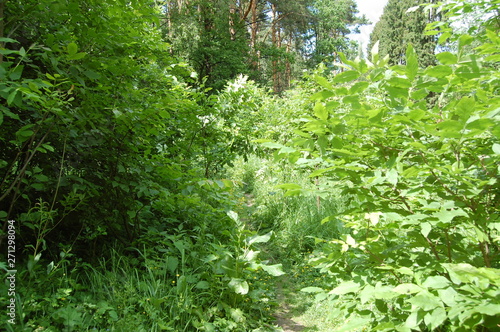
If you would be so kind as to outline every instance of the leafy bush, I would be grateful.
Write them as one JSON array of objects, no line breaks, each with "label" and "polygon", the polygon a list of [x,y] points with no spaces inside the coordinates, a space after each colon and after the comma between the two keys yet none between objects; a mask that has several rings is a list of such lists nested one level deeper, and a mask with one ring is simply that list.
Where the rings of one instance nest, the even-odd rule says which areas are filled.
[{"label": "leafy bush", "polygon": [[[277,154],[302,165],[318,158],[322,167],[310,172],[309,178],[323,177],[350,203],[331,219],[341,218],[345,229],[343,236],[320,240],[323,244],[310,262],[336,279],[336,284],[327,294],[320,288],[310,290],[338,303],[337,315],[346,322],[339,332],[367,326],[373,330],[387,331],[436,330],[468,331],[480,328],[496,330],[500,314],[500,227],[499,202],[500,124],[499,74],[495,67],[500,49],[500,39],[494,31],[486,30],[484,43],[476,49],[476,54],[465,54],[464,49],[474,39],[467,35],[460,35],[457,54],[446,51],[437,54],[438,65],[419,70],[415,52],[410,45],[406,53],[406,64],[386,68],[386,61],[373,52],[372,63],[364,60],[349,61],[344,58],[344,71],[329,79],[316,73],[313,79],[318,85],[318,91],[310,97],[314,104],[310,115],[304,116],[304,124],[291,144],[263,143],[267,147],[274,148]],[[300,187],[289,186],[289,194],[300,194]]]}]

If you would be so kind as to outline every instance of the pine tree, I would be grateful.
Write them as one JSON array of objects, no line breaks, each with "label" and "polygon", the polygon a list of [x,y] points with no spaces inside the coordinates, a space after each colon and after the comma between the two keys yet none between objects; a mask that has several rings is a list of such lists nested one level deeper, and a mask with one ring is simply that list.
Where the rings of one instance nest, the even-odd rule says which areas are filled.
[{"label": "pine tree", "polygon": [[428,36],[423,33],[427,24],[438,19],[435,15],[427,11],[422,7],[416,7],[425,2],[422,0],[389,0],[379,21],[375,26],[370,38],[369,51],[378,40],[379,42],[379,53],[382,57],[388,55],[391,64],[405,64],[405,52],[408,44],[412,44],[415,49],[418,56],[420,66],[425,67],[434,64],[434,54],[436,43],[434,36]]}]

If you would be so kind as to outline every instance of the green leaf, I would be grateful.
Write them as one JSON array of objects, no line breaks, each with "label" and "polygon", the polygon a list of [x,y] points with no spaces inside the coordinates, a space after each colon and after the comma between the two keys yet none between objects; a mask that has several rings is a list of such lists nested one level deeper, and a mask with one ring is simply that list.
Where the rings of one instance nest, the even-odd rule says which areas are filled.
[{"label": "green leaf", "polygon": [[447,318],[446,310],[442,307],[439,307],[428,313],[424,316],[424,321],[426,325],[431,329],[429,330],[433,330],[442,324]]},{"label": "green leaf", "polygon": [[353,281],[345,281],[347,282],[343,282],[339,285],[329,292],[329,294],[333,294],[340,295],[351,293],[355,293],[361,289],[360,284]]},{"label": "green leaf", "polygon": [[407,78],[411,81],[415,78],[418,72],[418,60],[417,55],[412,45],[408,44],[406,52],[406,65],[405,69]]},{"label": "green leaf", "polygon": [[347,323],[334,331],[340,332],[357,331],[364,327],[370,323],[370,318],[360,317],[353,316],[355,317],[353,318],[349,318],[347,319]]},{"label": "green leaf", "polygon": [[255,243],[264,243],[268,242],[271,238],[273,234],[273,231],[270,231],[270,232],[264,235],[254,235],[245,239],[245,242],[249,245],[251,245]]},{"label": "green leaf", "polygon": [[172,273],[175,273],[179,263],[178,258],[174,256],[167,256],[166,259],[166,266],[168,270]]},{"label": "green leaf", "polygon": [[439,289],[438,292],[440,299],[447,305],[451,307],[456,305],[456,303],[457,303],[455,299],[458,294],[454,289],[453,287],[449,287],[445,289]]},{"label": "green leaf", "polygon": [[416,307],[421,309],[425,311],[429,311],[439,307],[443,307],[443,304],[439,298],[427,291],[423,291],[418,294],[412,298],[407,301],[412,304]]},{"label": "green leaf", "polygon": [[467,120],[468,120],[470,115],[474,112],[475,108],[475,102],[473,98],[469,97],[462,97],[456,106],[454,113],[460,117],[460,119]]},{"label": "green leaf", "polygon": [[387,172],[386,177],[387,182],[388,182],[394,186],[396,186],[398,182],[398,173],[396,169],[392,169]]},{"label": "green leaf", "polygon": [[9,76],[11,80],[18,80],[21,78],[24,67],[23,65],[17,65],[9,74]]},{"label": "green leaf", "polygon": [[302,189],[302,186],[301,186],[297,184],[291,183],[288,183],[284,184],[276,185],[275,187],[279,189],[290,190]]},{"label": "green leaf", "polygon": [[500,144],[496,143],[494,143],[492,147],[492,149],[495,154],[500,155]]},{"label": "green leaf", "polygon": [[336,75],[333,80],[334,83],[344,83],[349,82],[358,78],[359,78],[360,74],[358,71],[350,70],[349,71],[341,72],[342,73]]},{"label": "green leaf", "polygon": [[7,43],[19,43],[18,41],[10,38],[4,37],[0,37],[0,42]]},{"label": "green leaf", "polygon": [[425,287],[429,288],[438,289],[442,289],[447,287],[450,285],[450,281],[446,278],[442,276],[431,276],[426,279],[422,285]]},{"label": "green leaf", "polygon": [[491,316],[495,316],[500,315],[500,304],[488,303],[483,303],[483,304],[475,306],[474,308],[474,312]]},{"label": "green leaf", "polygon": [[315,77],[314,75],[314,80],[320,85],[325,88],[329,90],[332,90],[333,88],[332,84],[324,77],[316,75]]},{"label": "green leaf", "polygon": [[404,283],[397,286],[392,290],[395,292],[401,294],[413,294],[422,291],[422,288],[419,286],[415,284],[411,283]]},{"label": "green leaf", "polygon": [[263,142],[265,143],[261,143],[261,146],[274,149],[280,149],[284,147],[284,145],[278,143],[272,142]]},{"label": "green leaf", "polygon": [[458,59],[457,56],[449,52],[443,52],[436,55],[437,60],[444,65],[450,65],[458,63]]},{"label": "green leaf", "polygon": [[327,120],[328,118],[328,112],[324,104],[320,102],[317,102],[314,107],[314,112],[315,116],[319,118],[321,120]]},{"label": "green leaf", "polygon": [[87,70],[83,72],[85,76],[89,77],[88,78],[96,80],[101,78],[101,74],[93,71],[91,70]]},{"label": "green leaf", "polygon": [[428,67],[424,72],[426,75],[437,78],[440,78],[448,76],[452,74],[452,70],[449,66],[443,65],[438,65],[436,66]]},{"label": "green leaf", "polygon": [[245,280],[237,278],[231,278],[231,280],[228,285],[230,289],[232,289],[235,293],[244,295],[248,293],[249,289],[249,285],[248,284]]},{"label": "green leaf", "polygon": [[69,56],[73,56],[77,54],[78,50],[78,47],[76,43],[72,42],[68,44],[67,48],[67,52]]},{"label": "green leaf", "polygon": [[430,223],[426,222],[423,222],[420,224],[421,228],[421,234],[426,238],[432,229],[432,225]]},{"label": "green leaf", "polygon": [[237,223],[239,222],[239,216],[237,212],[233,211],[228,211],[226,214],[234,221]]},{"label": "green leaf", "polygon": [[463,210],[458,208],[450,210],[446,209],[442,209],[439,211],[432,214],[432,217],[435,218],[441,223],[449,224],[456,217],[462,216],[467,218],[468,214]]},{"label": "green leaf", "polygon": [[453,120],[446,120],[437,124],[435,127],[438,130],[434,133],[438,136],[446,138],[461,138],[463,135],[462,131],[464,128],[464,124],[459,121]]},{"label": "green leaf", "polygon": [[78,60],[83,58],[88,54],[84,52],[80,52],[82,53],[73,54],[75,55],[70,55],[67,57],[69,61],[70,60]]},{"label": "green leaf", "polygon": [[322,288],[316,287],[306,287],[304,288],[303,288],[299,291],[306,293],[318,293],[326,291]]},{"label": "green leaf", "polygon": [[282,264],[278,264],[272,265],[260,264],[261,268],[269,274],[273,276],[280,276],[285,274],[285,272],[283,270]]},{"label": "green leaf", "polygon": [[210,283],[206,281],[200,281],[194,286],[198,289],[210,289]]}]

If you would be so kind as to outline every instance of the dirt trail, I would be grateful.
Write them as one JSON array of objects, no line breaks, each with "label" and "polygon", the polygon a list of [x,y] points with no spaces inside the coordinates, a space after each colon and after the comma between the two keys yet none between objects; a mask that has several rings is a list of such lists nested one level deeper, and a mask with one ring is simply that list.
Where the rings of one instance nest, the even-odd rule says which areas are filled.
[{"label": "dirt trail", "polygon": [[283,332],[293,332],[302,331],[306,328],[301,322],[294,318],[293,312],[293,306],[289,304],[289,294],[286,293],[286,290],[290,287],[289,282],[284,275],[283,280],[277,283],[277,288],[276,290],[278,303],[280,303],[280,307],[276,311],[274,315],[276,319],[276,324],[283,329]]}]

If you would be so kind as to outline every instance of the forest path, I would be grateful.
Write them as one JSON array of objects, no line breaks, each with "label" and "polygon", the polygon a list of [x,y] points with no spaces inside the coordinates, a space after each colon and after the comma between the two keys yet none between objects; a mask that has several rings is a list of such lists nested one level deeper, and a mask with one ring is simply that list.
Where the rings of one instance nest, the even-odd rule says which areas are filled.
[{"label": "forest path", "polygon": [[306,327],[295,317],[294,311],[296,311],[296,307],[293,300],[294,295],[291,289],[290,281],[288,276],[286,275],[279,278],[282,279],[276,282],[276,299],[279,304],[279,308],[275,311],[274,316],[276,319],[276,324],[283,329],[283,332],[290,332],[305,331]]},{"label": "forest path", "polygon": [[[306,324],[299,319],[300,315],[307,309],[307,305],[302,301],[296,292],[296,287],[294,287],[294,279],[292,275],[291,271],[275,279],[276,297],[275,299],[278,304],[278,307],[273,314],[275,320],[274,325],[282,329],[283,332],[317,331],[316,327],[311,327],[305,326]],[[255,198],[253,194],[245,193],[244,196],[244,207],[242,213],[242,220],[248,222],[251,218],[252,213],[255,206]]]}]

